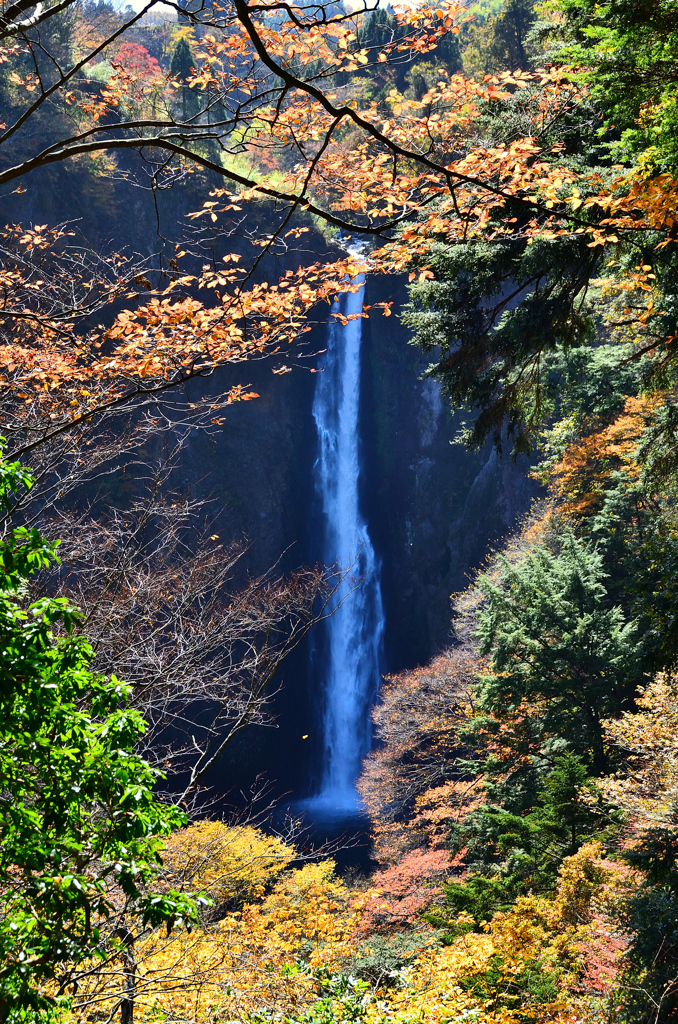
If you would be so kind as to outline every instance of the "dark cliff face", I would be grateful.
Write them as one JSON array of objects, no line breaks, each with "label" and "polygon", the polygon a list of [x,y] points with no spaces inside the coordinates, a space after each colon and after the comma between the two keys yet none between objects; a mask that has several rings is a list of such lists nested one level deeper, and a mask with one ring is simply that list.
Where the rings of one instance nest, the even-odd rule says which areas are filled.
[{"label": "dark cliff face", "polygon": [[229,406],[224,424],[211,434],[195,434],[190,440],[180,471],[182,483],[194,496],[206,499],[220,539],[246,538],[251,547],[244,561],[249,573],[260,574],[273,567],[282,558],[282,568],[289,569],[307,562],[312,557],[308,541],[306,517],[313,490],[312,483],[315,440],[314,427],[310,411],[313,396],[314,376],[300,369],[281,377],[272,374],[270,365],[265,362],[217,372],[207,386],[213,392],[237,382],[249,385],[259,395],[258,399]]},{"label": "dark cliff face", "polygon": [[[365,411],[369,506],[374,542],[383,560],[383,581],[387,620],[386,645],[390,672],[426,661],[450,640],[450,595],[464,588],[487,554],[513,528],[539,490],[527,476],[528,462],[500,456],[490,447],[479,453],[470,453],[454,441],[463,417],[453,415],[434,381],[424,378],[427,360],[419,350],[408,344],[409,333],[396,316],[387,319],[372,317],[368,336]],[[372,279],[368,286],[367,302],[394,300],[394,312],[406,299],[403,280]]]},{"label": "dark cliff face", "polygon": [[[385,319],[379,312],[363,323],[363,360],[361,394],[362,503],[374,545],[382,564],[382,582],[387,618],[386,655],[389,672],[426,661],[449,641],[450,595],[464,588],[489,551],[511,531],[539,491],[529,477],[527,460],[499,456],[491,446],[472,454],[454,440],[462,419],[452,414],[434,381],[424,378],[427,358],[409,343],[409,334],[396,313],[407,296],[402,279],[375,278],[367,282],[366,303],[393,300],[394,315]],[[301,367],[279,378],[265,362],[219,372],[208,385],[215,389],[236,381],[253,386],[260,398],[230,408],[224,424],[210,436],[193,437],[181,473],[184,484],[194,495],[208,498],[222,539],[245,536],[252,544],[246,561],[250,572],[261,573],[281,559],[285,569],[316,560],[319,554],[313,475],[317,440],[311,411],[316,375]],[[317,327],[308,350],[324,348],[324,329]]]},{"label": "dark cliff face", "polygon": [[[509,533],[539,491],[527,475],[527,461],[516,463],[490,449],[471,454],[453,441],[461,421],[450,413],[434,381],[423,379],[426,358],[412,346],[396,312],[407,297],[402,279],[373,279],[367,282],[366,303],[393,299],[393,315],[386,319],[379,313],[363,323],[363,366],[361,392],[362,500],[374,546],[382,565],[382,588],[386,617],[385,650],[387,671],[394,672],[425,662],[449,642],[451,594],[463,589],[490,549]],[[263,572],[282,555],[282,566],[288,569],[319,558],[317,504],[313,481],[316,441],[311,409],[316,376],[300,368],[280,379],[264,364],[243,366],[232,379],[251,384],[261,397],[253,402],[232,407],[222,428],[210,438],[194,438],[181,475],[194,493],[212,498],[217,530],[223,538],[245,534],[252,543],[247,558],[249,571]],[[320,702],[308,685],[310,644],[291,657],[281,670],[277,728],[244,734],[213,779],[214,786],[242,785],[262,770],[277,781],[276,789],[302,795],[317,770],[321,747],[314,707]],[[316,350],[324,348],[324,329],[318,327],[312,340]]]},{"label": "dark cliff face", "polygon": [[[487,550],[511,530],[538,491],[526,475],[527,465],[500,458],[490,449],[473,455],[452,442],[460,424],[441,398],[436,384],[423,378],[427,359],[408,343],[408,334],[397,315],[406,297],[405,280],[374,277],[367,281],[366,303],[394,300],[393,315],[363,321],[363,356],[361,398],[362,502],[374,546],[382,565],[382,589],[386,617],[385,650],[387,671],[394,672],[425,662],[449,641],[451,594],[465,587],[469,574],[482,563]],[[246,537],[251,545],[241,569],[257,575],[277,564],[286,571],[319,558],[317,506],[313,483],[316,440],[311,410],[316,379],[309,353],[325,348],[325,328],[316,326],[293,373],[275,377],[266,361],[219,370],[207,381],[193,386],[213,393],[237,383],[250,385],[262,397],[230,408],[224,424],[209,435],[193,435],[174,483],[191,496],[207,498],[206,517],[222,541]],[[0,204],[6,220],[55,223],[72,216],[75,230],[91,243],[146,254],[174,248],[168,241],[182,235],[186,214],[201,207],[207,183],[197,176],[176,189],[158,194],[157,209],[150,193],[124,181],[106,181],[72,167],[58,167],[32,177],[25,195],[5,197]],[[286,662],[280,674],[276,729],[244,732],[211,781],[217,791],[246,786],[261,771],[278,781],[277,790],[303,791],[317,766],[321,747],[315,709],[320,704],[309,683],[310,643]],[[265,268],[271,280],[335,248],[313,230],[300,248]],[[222,232],[215,234],[214,258],[238,248],[251,255],[251,245]],[[268,216],[266,206],[258,206],[246,226],[261,230]]]}]

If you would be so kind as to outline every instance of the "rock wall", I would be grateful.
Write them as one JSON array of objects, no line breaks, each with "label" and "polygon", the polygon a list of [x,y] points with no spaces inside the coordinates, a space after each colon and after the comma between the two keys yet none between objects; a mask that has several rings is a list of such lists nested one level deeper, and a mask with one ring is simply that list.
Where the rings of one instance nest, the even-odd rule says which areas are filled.
[{"label": "rock wall", "polygon": [[[364,326],[361,406],[363,474],[362,499],[374,546],[382,564],[382,587],[386,616],[385,650],[387,671],[395,672],[425,662],[448,642],[451,594],[463,588],[471,574],[526,510],[538,489],[526,476],[527,464],[499,458],[492,448],[472,455],[453,442],[461,420],[451,415],[434,382],[423,378],[427,360],[408,343],[408,333],[396,315],[407,297],[404,279],[369,278],[366,302],[394,301],[392,317],[374,316]],[[293,373],[274,377],[267,362],[220,370],[202,388],[219,391],[235,382],[251,385],[262,397],[230,408],[225,423],[210,435],[191,438],[176,482],[187,492],[208,501],[206,514],[223,541],[245,536],[251,544],[242,571],[258,574],[276,564],[289,570],[321,556],[314,528],[313,468],[316,442],[311,410],[316,379],[312,360],[302,360]],[[75,167],[56,167],[32,176],[27,194],[7,196],[0,203],[4,219],[36,223],[75,218],[74,229],[92,243],[145,254],[159,251],[164,240],[179,236],[186,214],[202,205],[205,183],[196,179],[158,197],[160,230],[151,194],[122,181],[105,181]],[[260,771],[265,771],[283,787],[299,792],[311,777],[319,756],[318,729],[314,714],[318,696],[308,690],[308,645],[287,662],[281,672],[278,729],[245,732],[212,781],[220,790],[246,785]],[[275,277],[314,258],[312,250],[327,250],[327,241],[317,234],[305,236],[304,252],[291,253],[269,272]],[[324,349],[325,336],[322,324],[309,337],[308,351]],[[223,247],[247,246],[225,235],[215,238],[215,260]],[[266,207],[258,207],[255,216],[266,218]]]},{"label": "rock wall", "polygon": [[[527,510],[539,490],[527,475],[528,463],[498,456],[492,448],[473,454],[454,441],[462,420],[451,414],[435,382],[423,378],[427,360],[411,345],[396,312],[407,298],[403,280],[375,278],[367,282],[366,302],[393,300],[394,315],[387,319],[377,313],[365,324],[361,402],[362,496],[373,544],[382,564],[382,591],[386,614],[385,650],[387,671],[394,672],[426,662],[450,640],[450,594],[462,590],[491,547],[497,545]],[[183,472],[193,491],[212,500],[221,536],[247,535],[252,543],[247,562],[251,572],[262,572],[282,555],[282,565],[287,569],[318,558],[313,480],[316,440],[311,410],[316,376],[301,368],[281,378],[273,376],[266,364],[242,367],[235,379],[251,384],[262,396],[254,402],[232,407],[223,426],[211,439],[195,438]],[[229,779],[242,786],[262,770],[277,780],[276,791],[303,795],[317,771],[321,748],[319,724],[314,713],[319,697],[309,690],[308,665],[312,650],[306,645],[282,667],[277,729],[245,733],[212,781],[220,789]],[[318,327],[310,342],[319,350],[324,347],[324,330]]]},{"label": "rock wall", "polygon": [[[475,569],[479,568],[491,546],[495,546],[515,525],[539,491],[527,475],[527,459],[513,463],[508,456],[499,457],[492,447],[472,454],[454,440],[463,418],[452,414],[435,381],[425,378],[426,357],[409,343],[409,333],[396,316],[386,319],[376,316],[369,322],[369,395],[365,395],[366,442],[370,447],[368,458],[370,516],[375,543],[383,559],[383,580],[387,617],[387,653],[390,671],[425,662],[448,642],[450,623],[450,595],[464,588]],[[369,285],[367,302],[394,300],[394,310],[407,300],[403,280],[373,279]]]}]

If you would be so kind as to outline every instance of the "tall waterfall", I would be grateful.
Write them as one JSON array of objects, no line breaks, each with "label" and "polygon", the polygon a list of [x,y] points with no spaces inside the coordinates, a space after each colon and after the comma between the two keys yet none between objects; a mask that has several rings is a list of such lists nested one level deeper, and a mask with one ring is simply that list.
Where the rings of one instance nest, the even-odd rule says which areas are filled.
[{"label": "tall waterfall", "polygon": [[[360,446],[359,402],[360,390],[362,319],[350,320],[344,325],[333,319],[328,327],[326,355],[322,372],[318,375],[313,410],[318,436],[319,452],[315,467],[315,484],[323,512],[323,561],[349,570],[349,579],[343,582],[335,600],[336,611],[325,623],[322,667],[324,683],[324,747],[321,791],[313,801],[315,809],[338,815],[356,810],[359,806],[355,786],[362,758],[370,748],[370,708],[377,691],[381,665],[384,619],[380,584],[380,569],[359,504]],[[363,285],[357,293],[342,294],[334,308],[348,316],[362,312]]]}]

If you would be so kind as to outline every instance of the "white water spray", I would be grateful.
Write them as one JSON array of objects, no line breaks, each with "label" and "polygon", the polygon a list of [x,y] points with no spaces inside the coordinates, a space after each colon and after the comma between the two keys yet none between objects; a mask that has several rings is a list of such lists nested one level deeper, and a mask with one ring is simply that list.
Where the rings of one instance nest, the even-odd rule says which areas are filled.
[{"label": "white water spray", "polygon": [[[370,708],[377,692],[381,665],[384,619],[380,583],[380,569],[359,504],[360,445],[359,418],[362,319],[350,320],[344,325],[333,319],[328,327],[327,348],[323,371],[318,376],[313,408],[320,450],[315,466],[315,485],[322,505],[323,521],[323,561],[350,570],[350,578],[343,583],[336,598],[337,609],[326,622],[323,673],[325,684],[323,769],[320,794],[311,801],[316,809],[335,816],[357,811],[359,804],[355,787],[361,760],[371,747]],[[364,286],[358,292],[342,294],[334,308],[348,317],[362,312]]]}]

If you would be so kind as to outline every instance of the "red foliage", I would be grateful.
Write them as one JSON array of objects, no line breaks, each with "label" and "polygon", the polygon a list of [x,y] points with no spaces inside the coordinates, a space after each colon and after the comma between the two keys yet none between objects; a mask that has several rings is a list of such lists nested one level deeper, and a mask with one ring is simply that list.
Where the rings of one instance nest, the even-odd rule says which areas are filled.
[{"label": "red foliage", "polygon": [[112,62],[113,67],[128,81],[128,88],[138,100],[142,96],[144,87],[161,86],[165,79],[165,75],[158,61],[150,54],[146,48],[136,43],[124,42],[121,46]]},{"label": "red foliage", "polygon": [[162,74],[162,70],[157,60],[150,54],[146,48],[136,43],[124,42],[121,46],[115,58],[115,63],[120,65],[127,71],[139,77]]},{"label": "red foliage", "polygon": [[413,850],[396,864],[376,873],[373,879],[374,888],[364,906],[360,920],[359,932],[366,933],[402,930],[403,926],[412,925],[440,894],[440,889],[436,882],[450,872],[450,854],[444,850]]},{"label": "red foliage", "polygon": [[583,965],[579,985],[582,992],[596,996],[608,996],[619,981],[619,971],[629,944],[628,935],[612,932],[608,922],[601,922],[600,928],[592,931],[581,945],[581,950]]}]

